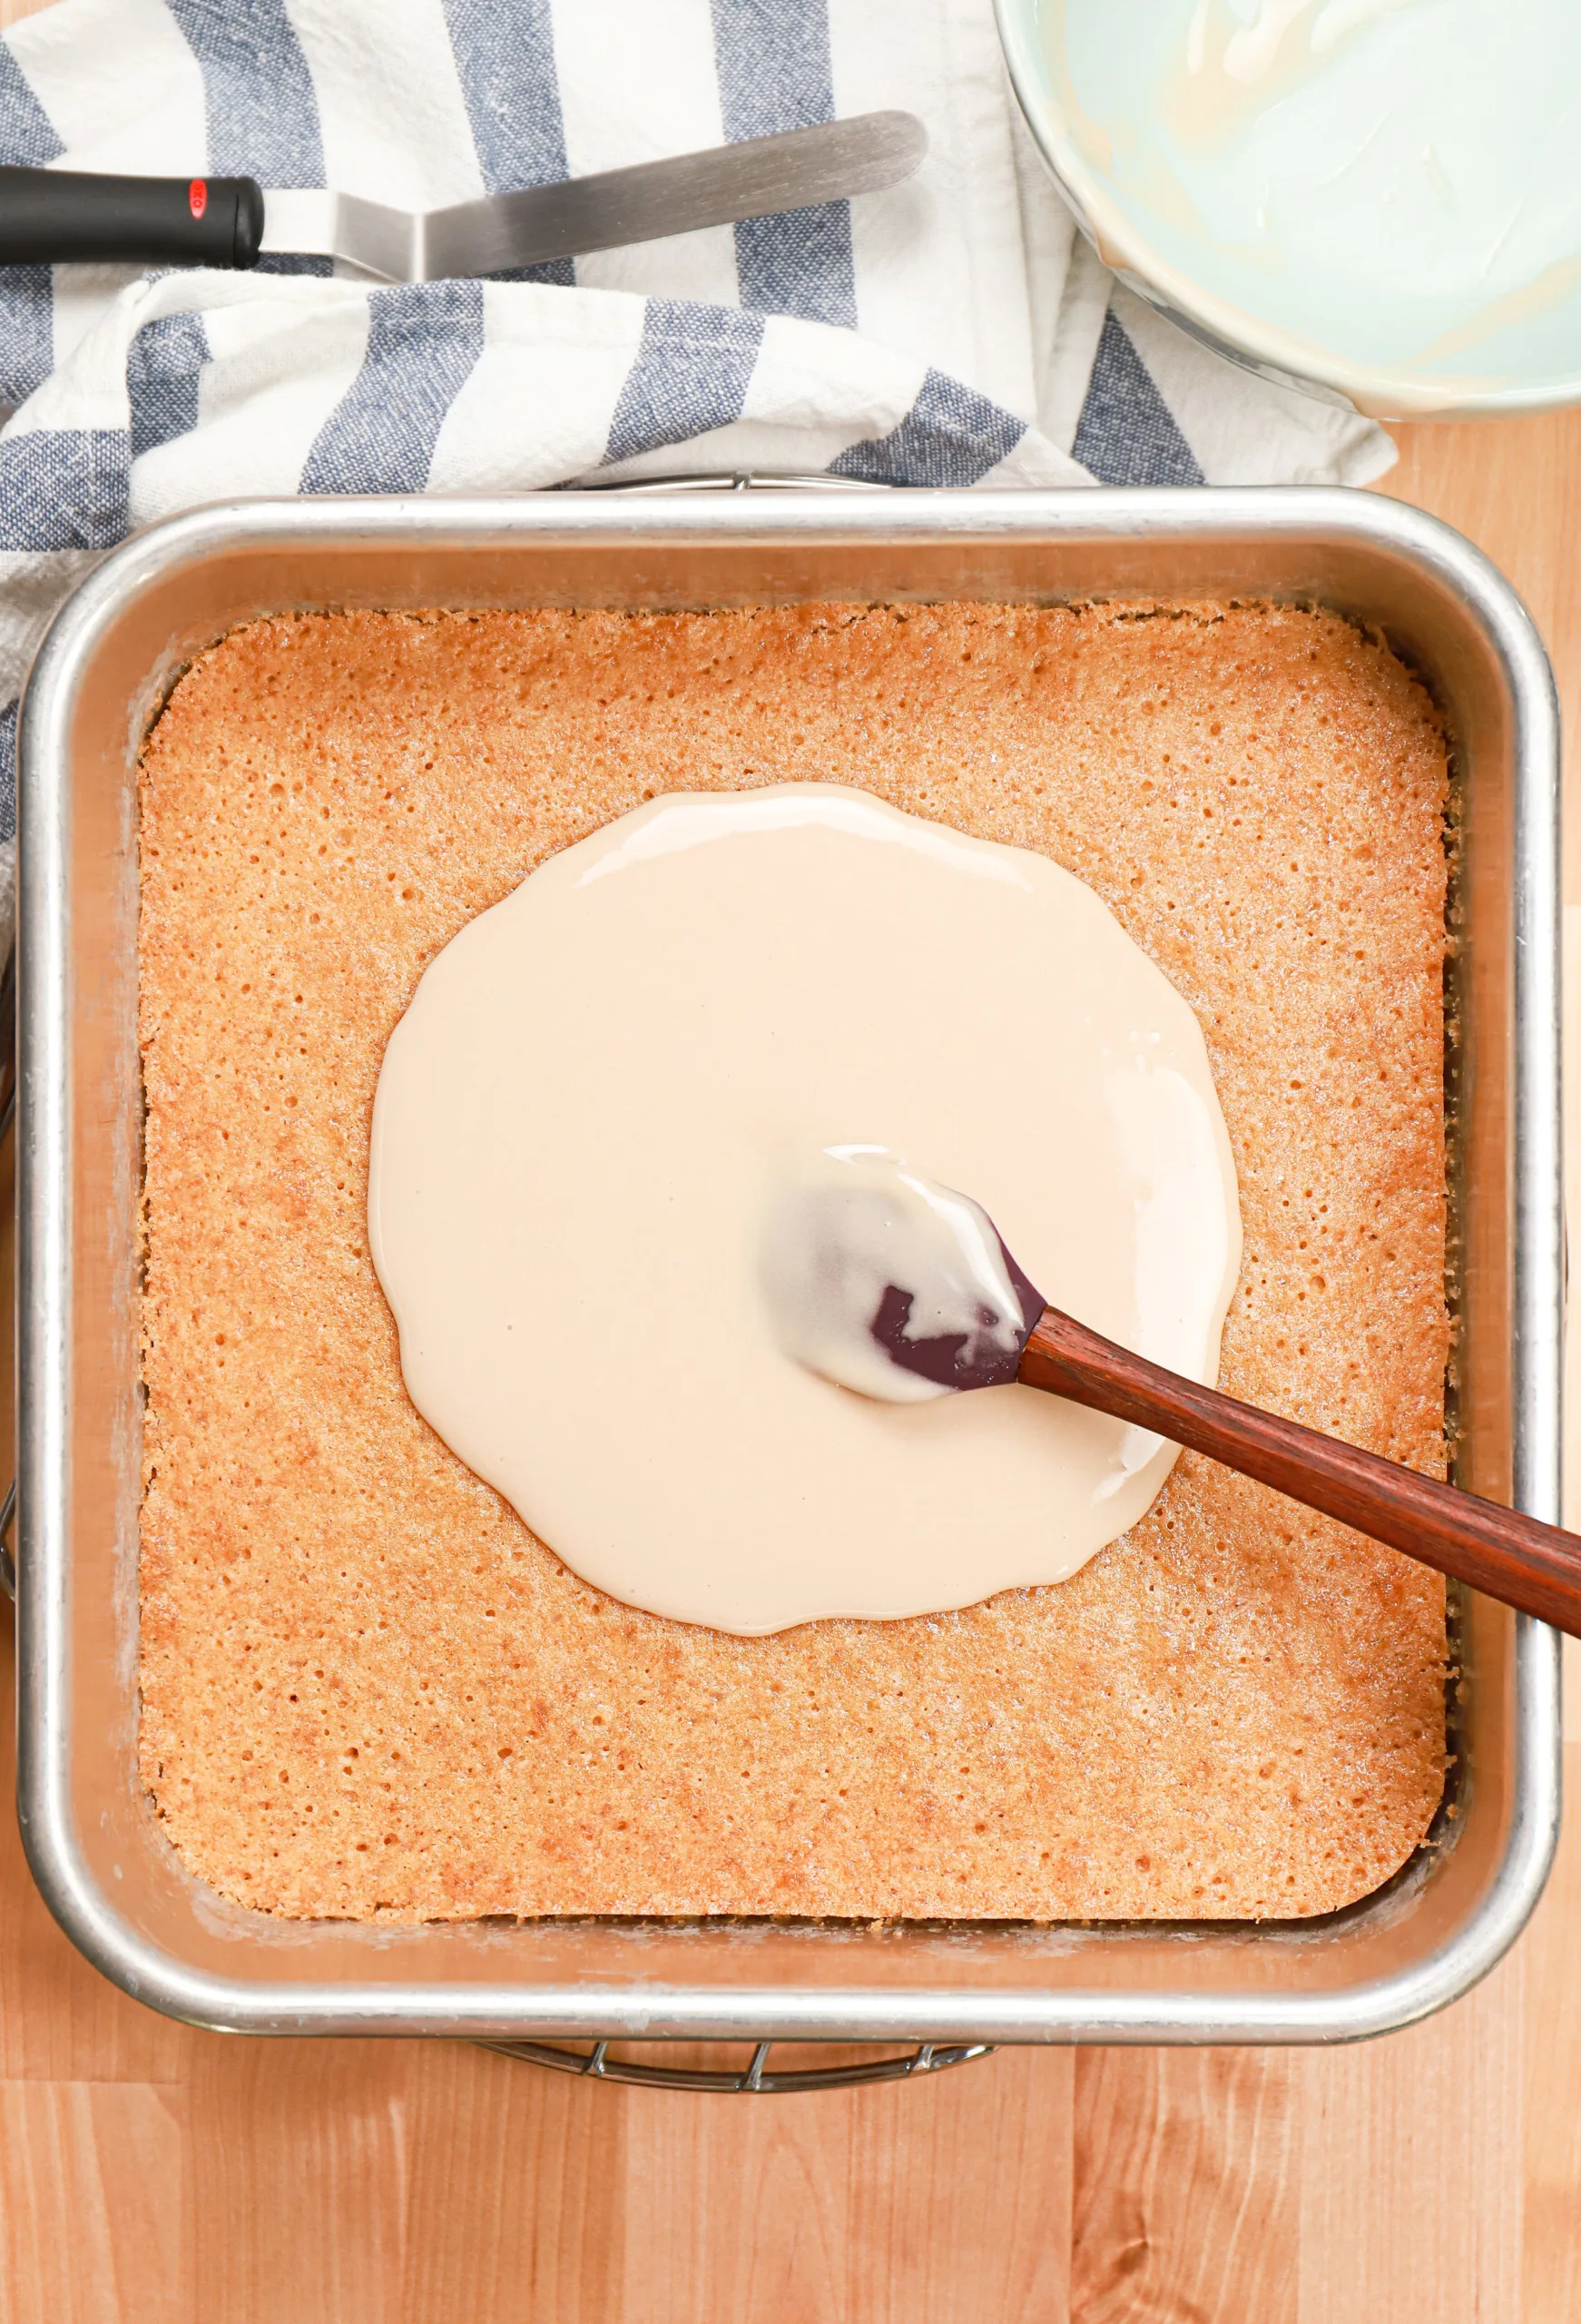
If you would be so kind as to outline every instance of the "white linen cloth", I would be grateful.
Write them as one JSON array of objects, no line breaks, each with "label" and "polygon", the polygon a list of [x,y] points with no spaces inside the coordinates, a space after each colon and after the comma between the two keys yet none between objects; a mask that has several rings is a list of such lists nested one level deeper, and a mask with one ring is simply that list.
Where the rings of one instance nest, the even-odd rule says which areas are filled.
[{"label": "white linen cloth", "polygon": [[987,0],[62,0],[0,40],[0,162],[182,175],[251,173],[267,187],[324,185],[417,210],[886,106],[911,109],[927,123],[930,153],[915,179],[880,194],[528,270],[517,279],[385,289],[333,278],[325,261],[269,261],[256,273],[4,267],[0,271],[0,842],[14,831],[16,699],[43,627],[79,575],[130,530],[186,506],[243,494],[501,491],[699,471],[818,472],[914,486],[1367,482],[1393,459],[1388,437],[1355,414],[1268,385],[1207,351],[1115,285],[1075,231],[1013,110]]}]

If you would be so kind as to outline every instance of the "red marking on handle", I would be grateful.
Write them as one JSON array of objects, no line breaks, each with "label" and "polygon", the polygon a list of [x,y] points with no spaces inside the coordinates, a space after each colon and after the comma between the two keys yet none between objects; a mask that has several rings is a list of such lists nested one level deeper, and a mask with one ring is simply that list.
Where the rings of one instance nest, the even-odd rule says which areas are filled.
[{"label": "red marking on handle", "polygon": [[191,182],[189,189],[189,204],[191,215],[196,220],[201,219],[207,207],[208,191],[205,181],[196,178]]}]

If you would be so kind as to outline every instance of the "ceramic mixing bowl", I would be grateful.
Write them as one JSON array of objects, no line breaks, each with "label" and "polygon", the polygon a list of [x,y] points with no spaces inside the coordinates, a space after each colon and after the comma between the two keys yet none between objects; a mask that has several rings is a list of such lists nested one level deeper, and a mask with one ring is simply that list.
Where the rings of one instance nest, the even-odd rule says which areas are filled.
[{"label": "ceramic mixing bowl", "polygon": [[[1244,265],[1226,246],[1197,241],[1202,258],[1191,260],[1190,195],[1170,180],[1163,134],[1132,135],[1126,153],[1085,113],[1075,92],[1076,40],[1066,49],[1066,0],[995,0],[999,32],[1016,98],[1054,182],[1103,261],[1138,295],[1232,359],[1273,380],[1380,418],[1458,417],[1551,409],[1581,400],[1581,254],[1549,267],[1542,279],[1489,304],[1490,328],[1447,334],[1418,359],[1368,360],[1343,350],[1340,334],[1291,328],[1291,306],[1263,253]],[[1114,5],[1114,58],[1130,69],[1140,37],[1154,41],[1160,19],[1139,23],[1140,11]],[[1382,230],[1370,237],[1364,222],[1354,243],[1373,242],[1371,265],[1356,264],[1357,289],[1378,305]],[[1464,232],[1495,241],[1500,206],[1468,211]],[[1265,6],[1246,22],[1250,32],[1264,30],[1262,19],[1291,15]],[[1401,310],[1421,286],[1399,268]],[[1364,10],[1369,20],[1389,15],[1395,39],[1405,10]],[[1090,68],[1096,44],[1090,21],[1084,28],[1085,59]],[[1148,225],[1149,175],[1158,190],[1155,225]],[[1246,10],[1217,11],[1234,32]],[[1235,296],[1205,277],[1216,272],[1235,281]],[[1527,39],[1541,61],[1541,25]],[[1533,151],[1543,143],[1539,122],[1532,129]],[[1519,123],[1500,123],[1507,142]]]}]

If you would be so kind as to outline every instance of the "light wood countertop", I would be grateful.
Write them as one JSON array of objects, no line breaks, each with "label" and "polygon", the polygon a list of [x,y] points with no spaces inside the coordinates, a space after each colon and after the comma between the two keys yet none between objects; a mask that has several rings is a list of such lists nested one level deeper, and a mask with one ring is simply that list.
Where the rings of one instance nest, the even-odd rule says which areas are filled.
[{"label": "light wood countertop", "polygon": [[[1340,2051],[1010,2051],[926,2084],[761,2102],[585,2086],[456,2043],[237,2041],[171,2025],[112,1988],[73,1951],[32,1888],[11,1814],[0,1815],[0,2324],[1577,2324],[1581,2302],[1581,1825],[1568,1834],[1550,1890],[1514,1953],[1468,1999],[1419,2029]],[[1441,514],[1483,546],[1521,590],[1554,654],[1569,732],[1581,732],[1581,412],[1558,418],[1398,430],[1403,458],[1381,487]],[[1580,817],[1566,830],[1566,901],[1581,908]],[[8,1160],[0,1184],[10,1273]],[[1581,1740],[1566,1748],[1571,1777],[1581,1777]]]}]

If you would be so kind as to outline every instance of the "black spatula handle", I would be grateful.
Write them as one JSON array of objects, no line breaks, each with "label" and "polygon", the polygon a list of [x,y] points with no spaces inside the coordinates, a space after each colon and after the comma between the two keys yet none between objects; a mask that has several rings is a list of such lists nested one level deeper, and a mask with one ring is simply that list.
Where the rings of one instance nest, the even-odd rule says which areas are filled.
[{"label": "black spatula handle", "polygon": [[264,225],[264,202],[260,186],[250,177],[147,178],[0,165],[0,264],[74,261],[121,261],[231,268],[250,268],[258,258]]}]

